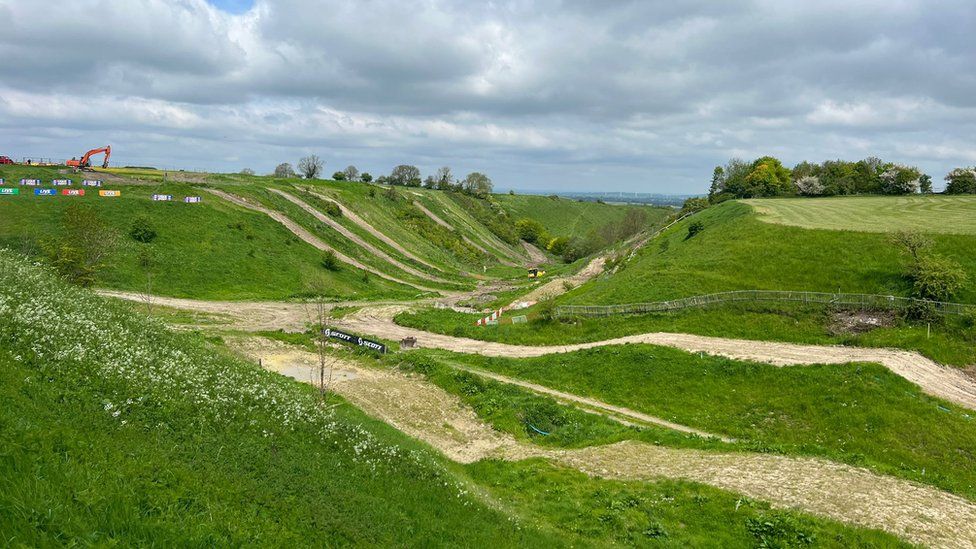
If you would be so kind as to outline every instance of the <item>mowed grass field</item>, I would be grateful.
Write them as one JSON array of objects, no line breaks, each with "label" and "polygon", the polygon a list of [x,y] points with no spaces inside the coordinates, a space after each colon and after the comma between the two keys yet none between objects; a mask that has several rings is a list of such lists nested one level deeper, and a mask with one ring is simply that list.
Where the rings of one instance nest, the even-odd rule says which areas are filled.
[{"label": "mowed grass field", "polygon": [[763,221],[812,229],[822,229],[867,232],[893,232],[903,230],[914,230],[931,233],[976,235],[976,196],[915,196],[893,197],[872,196],[866,197],[795,198],[744,200],[759,214],[758,218]]}]

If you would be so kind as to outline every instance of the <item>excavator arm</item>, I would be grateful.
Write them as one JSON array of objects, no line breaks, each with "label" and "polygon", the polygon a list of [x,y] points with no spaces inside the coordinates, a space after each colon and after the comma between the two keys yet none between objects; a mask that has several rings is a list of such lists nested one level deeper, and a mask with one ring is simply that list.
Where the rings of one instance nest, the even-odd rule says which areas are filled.
[{"label": "excavator arm", "polygon": [[80,160],[73,159],[66,161],[66,165],[79,168],[85,168],[90,167],[91,163],[90,162],[91,157],[98,154],[104,153],[105,157],[102,164],[102,168],[107,168],[111,154],[111,146],[102,147],[90,150],[84,154]]}]

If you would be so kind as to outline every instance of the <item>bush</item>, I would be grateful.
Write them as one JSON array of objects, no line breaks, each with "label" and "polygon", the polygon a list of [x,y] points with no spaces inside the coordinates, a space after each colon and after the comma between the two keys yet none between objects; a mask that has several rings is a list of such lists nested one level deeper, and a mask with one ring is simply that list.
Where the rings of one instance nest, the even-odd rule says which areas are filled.
[{"label": "bush", "polygon": [[546,249],[555,255],[563,256],[569,247],[571,242],[570,238],[566,237],[555,237],[550,240],[546,247]]},{"label": "bush", "polygon": [[556,302],[552,299],[546,299],[538,303],[537,310],[540,319],[545,322],[550,322],[556,319],[557,316],[556,311]]},{"label": "bush", "polygon": [[342,211],[340,207],[336,203],[329,201],[323,201],[323,209],[329,216],[334,217],[342,217]]},{"label": "bush", "polygon": [[546,242],[548,238],[545,228],[537,221],[528,218],[519,220],[515,224],[515,229],[520,239],[530,243]]},{"label": "bush", "polygon": [[321,261],[322,266],[326,269],[330,271],[337,271],[341,268],[341,264],[335,252],[331,250],[327,250],[324,254]]},{"label": "bush", "polygon": [[913,297],[938,301],[949,301],[963,285],[967,278],[966,274],[957,262],[937,256],[923,256],[915,263],[910,274],[913,285]]},{"label": "bush", "polygon": [[701,232],[704,228],[704,224],[700,221],[695,221],[688,226],[688,232],[686,238],[686,240],[691,238]]},{"label": "bush", "polygon": [[140,216],[135,219],[130,229],[129,234],[135,241],[147,244],[152,242],[157,238],[157,233],[150,219],[145,216]]},{"label": "bush", "polygon": [[332,179],[335,181],[345,181],[347,178],[345,172],[341,171],[337,171],[332,175]]}]

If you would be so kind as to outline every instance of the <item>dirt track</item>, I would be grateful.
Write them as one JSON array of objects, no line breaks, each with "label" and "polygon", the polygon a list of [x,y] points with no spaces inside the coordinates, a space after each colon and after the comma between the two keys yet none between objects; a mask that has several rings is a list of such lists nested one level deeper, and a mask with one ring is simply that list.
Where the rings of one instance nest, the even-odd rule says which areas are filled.
[{"label": "dirt track", "polygon": [[[334,364],[336,381],[332,388],[369,414],[435,447],[457,462],[468,463],[486,458],[516,460],[539,456],[599,477],[634,480],[678,478],[712,485],[770,502],[775,507],[794,508],[862,527],[882,529],[916,543],[942,547],[976,547],[976,504],[927,486],[820,459],[796,458],[764,454],[708,452],[660,447],[634,441],[574,450],[546,449],[514,440],[512,436],[491,429],[457,398],[417,377],[340,362]],[[247,338],[228,342],[268,368],[307,382],[318,357],[307,351],[276,341]]]},{"label": "dirt track", "polygon": [[545,263],[549,260],[544,253],[538,248],[532,244],[522,240],[521,244],[528,255],[530,259],[528,266],[532,267],[536,267]]},{"label": "dirt track", "polygon": [[515,358],[534,357],[610,345],[642,343],[672,347],[692,352],[702,352],[734,359],[758,361],[781,366],[819,364],[844,364],[854,362],[869,362],[882,364],[895,373],[920,386],[926,393],[948,400],[965,407],[976,410],[976,381],[961,370],[943,366],[914,352],[900,350],[795,344],[732,339],[662,332],[641,334],[601,341],[567,345],[539,346],[522,346],[436,334],[398,325],[391,319],[399,312],[407,308],[403,305],[366,308],[341,320],[340,324],[349,330],[390,339],[417,338],[419,347],[438,348],[456,352]]},{"label": "dirt track", "polygon": [[[505,258],[501,252],[492,253],[465,235],[461,234],[462,240],[474,247],[486,255],[493,256],[502,264],[507,266],[516,267],[520,266]],[[421,202],[414,200],[413,204],[429,218],[439,225],[453,232],[457,232],[455,228],[424,206]]]},{"label": "dirt track", "polygon": [[385,252],[379,249],[345,227],[297,197],[281,190],[270,188],[268,190],[275,193],[296,205],[314,217],[319,221],[327,225],[372,254],[399,269],[420,278],[434,282],[451,284],[450,281],[434,276],[404,263],[394,258]]},{"label": "dirt track", "polygon": [[238,206],[265,214],[284,226],[303,241],[322,251],[332,251],[340,261],[362,270],[369,272],[381,278],[400,284],[416,288],[428,292],[443,293],[443,290],[424,287],[414,283],[407,282],[382,272],[346,255],[330,246],[294,221],[279,212],[270,209],[256,203],[220,190],[211,188],[203,189]]},{"label": "dirt track", "polygon": [[310,189],[305,189],[312,194],[321,199],[335,204],[346,218],[375,237],[393,248],[405,256],[434,270],[439,270],[437,267],[414,254],[398,243],[374,227],[354,212],[336,200],[314,191]]}]

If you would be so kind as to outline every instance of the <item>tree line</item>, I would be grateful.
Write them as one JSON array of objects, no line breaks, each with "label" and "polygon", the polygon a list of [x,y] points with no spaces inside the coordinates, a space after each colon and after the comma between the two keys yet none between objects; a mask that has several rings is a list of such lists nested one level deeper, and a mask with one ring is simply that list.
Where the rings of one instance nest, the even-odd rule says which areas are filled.
[{"label": "tree line", "polygon": [[[763,156],[750,163],[738,158],[731,159],[726,165],[714,167],[709,193],[709,202],[715,203],[734,198],[753,198],[783,196],[827,196],[871,194],[880,195],[903,195],[933,192],[931,176],[922,172],[916,167],[887,162],[875,157],[870,157],[860,161],[828,160],[819,164],[802,161],[791,169],[774,157]],[[976,167],[956,168],[945,176],[946,186],[944,194],[976,194]]]},{"label": "tree line", "polygon": [[[488,176],[480,172],[473,172],[461,179],[456,180],[450,167],[441,167],[435,173],[422,180],[420,171],[416,166],[403,164],[393,168],[390,174],[375,178],[376,183],[409,187],[424,187],[428,189],[459,192],[483,198],[493,193],[493,183]],[[317,179],[322,174],[325,164],[317,155],[310,155],[299,160],[297,173],[290,163],[285,162],[278,165],[272,175],[279,178],[287,178],[302,177],[306,179]],[[367,172],[360,172],[356,166],[350,165],[343,170],[334,172],[331,178],[336,181],[356,181],[368,183],[374,181],[373,176]],[[253,170],[245,169],[240,172],[246,175],[254,175]]]}]

